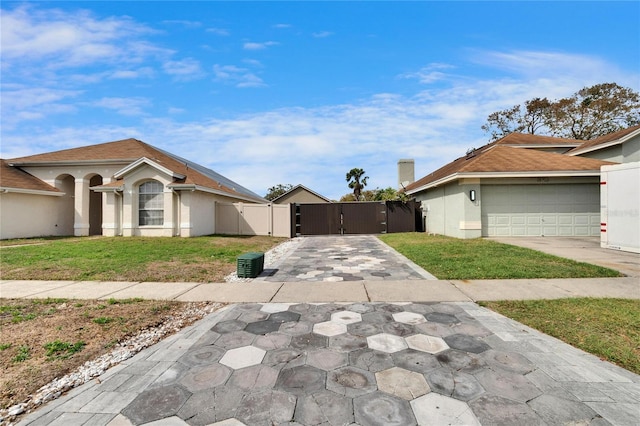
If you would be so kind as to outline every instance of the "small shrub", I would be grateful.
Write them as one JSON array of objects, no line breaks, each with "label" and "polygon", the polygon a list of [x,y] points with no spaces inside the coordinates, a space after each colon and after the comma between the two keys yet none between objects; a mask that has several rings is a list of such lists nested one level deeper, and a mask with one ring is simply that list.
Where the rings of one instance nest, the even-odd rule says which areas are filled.
[{"label": "small shrub", "polygon": [[80,341],[73,343],[63,342],[59,340],[55,340],[44,345],[46,352],[47,360],[60,359],[65,359],[82,350],[86,344],[84,341]]},{"label": "small shrub", "polygon": [[92,320],[92,321],[97,324],[103,325],[111,322],[115,320],[114,319],[109,317],[99,317]]},{"label": "small shrub", "polygon": [[22,362],[26,360],[30,357],[30,348],[27,346],[23,345],[18,348],[18,352],[16,356],[12,359],[14,363],[15,362]]},{"label": "small shrub", "polygon": [[10,348],[13,345],[9,344],[0,344],[0,351],[3,351]]}]

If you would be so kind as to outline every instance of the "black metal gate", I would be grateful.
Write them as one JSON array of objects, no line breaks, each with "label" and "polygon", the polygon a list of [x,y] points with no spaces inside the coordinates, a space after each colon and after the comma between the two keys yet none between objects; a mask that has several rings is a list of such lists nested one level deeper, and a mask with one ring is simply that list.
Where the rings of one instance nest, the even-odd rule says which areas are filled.
[{"label": "black metal gate", "polygon": [[423,231],[420,203],[413,201],[406,202],[396,201],[387,201],[385,202],[362,202],[307,204],[295,204],[292,209],[292,236],[301,235],[332,235],[355,234],[374,234]]}]

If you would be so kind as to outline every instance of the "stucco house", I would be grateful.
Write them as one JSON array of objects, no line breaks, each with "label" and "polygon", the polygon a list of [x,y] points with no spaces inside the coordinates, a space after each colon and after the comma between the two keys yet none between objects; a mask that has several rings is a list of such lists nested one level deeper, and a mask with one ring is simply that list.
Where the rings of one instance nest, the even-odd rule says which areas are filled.
[{"label": "stucco house", "polygon": [[640,161],[640,126],[636,126],[589,141],[584,141],[515,133],[477,149],[470,150],[466,155],[406,186],[406,193],[422,202],[426,232],[462,238],[501,236],[600,236],[600,179],[601,167],[618,163]]},{"label": "stucco house", "polygon": [[210,169],[135,139],[111,142],[0,161],[0,239],[42,236],[93,235],[118,236],[193,236],[216,233],[216,202],[267,203],[265,199]]},{"label": "stucco house", "polygon": [[271,201],[274,203],[278,204],[299,203],[297,204],[310,203],[331,203],[331,200],[316,192],[300,184],[299,184]]}]

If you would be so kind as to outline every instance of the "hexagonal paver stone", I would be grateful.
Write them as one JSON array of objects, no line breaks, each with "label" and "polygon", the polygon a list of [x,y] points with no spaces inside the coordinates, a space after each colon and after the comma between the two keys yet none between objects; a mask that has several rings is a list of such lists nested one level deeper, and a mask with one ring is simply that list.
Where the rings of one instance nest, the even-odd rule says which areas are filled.
[{"label": "hexagonal paver stone", "polygon": [[422,324],[427,322],[426,318],[422,315],[416,313],[410,312],[400,312],[392,314],[395,321],[412,325]]},{"label": "hexagonal paver stone", "polygon": [[350,352],[362,349],[367,348],[367,343],[366,338],[359,336],[354,336],[348,333],[347,333],[336,336],[330,337],[329,340],[329,346],[331,349],[343,352]]},{"label": "hexagonal paver stone", "polygon": [[263,335],[274,332],[278,331],[282,323],[269,320],[264,321],[260,321],[251,323],[246,326],[244,330],[250,333],[258,335]]},{"label": "hexagonal paver stone", "polygon": [[350,364],[355,367],[365,370],[373,372],[381,371],[392,367],[394,364],[393,360],[390,354],[381,352],[367,348],[349,353]]},{"label": "hexagonal paver stone", "polygon": [[438,337],[430,336],[422,334],[417,335],[409,336],[405,338],[406,341],[409,347],[416,350],[433,354],[449,349],[449,347],[446,342],[442,338]]},{"label": "hexagonal paver stone", "polygon": [[190,367],[202,365],[207,365],[218,361],[222,357],[225,352],[223,349],[209,345],[207,346],[203,346],[199,348],[190,350],[178,360],[180,362]]},{"label": "hexagonal paver stone", "polygon": [[394,304],[389,304],[383,303],[375,306],[376,311],[382,312],[393,313],[397,313],[402,312],[405,310],[402,306]]},{"label": "hexagonal paver stone", "polygon": [[254,365],[261,363],[266,353],[265,350],[252,346],[246,346],[238,348],[232,349],[226,352],[224,356],[221,358],[220,363],[228,366],[234,369],[238,369]]},{"label": "hexagonal paver stone", "polygon": [[403,351],[395,353],[391,355],[392,359],[396,366],[423,374],[441,367],[441,364],[439,363],[434,355],[412,349],[408,349]]},{"label": "hexagonal paver stone", "polygon": [[281,323],[298,321],[300,319],[301,315],[298,313],[288,311],[284,311],[284,312],[273,313],[269,316],[269,320],[272,321]]},{"label": "hexagonal paver stone", "polygon": [[346,366],[348,363],[348,358],[347,354],[327,349],[319,349],[317,350],[310,350],[307,354],[307,364],[321,369],[327,371]]},{"label": "hexagonal paver stone", "polygon": [[466,373],[451,370],[447,368],[442,368],[431,372],[426,375],[427,380],[433,392],[436,392],[446,396],[450,396],[461,401],[469,401],[484,393],[484,390],[475,377]]},{"label": "hexagonal paver stone", "polygon": [[361,425],[400,426],[407,426],[416,425],[416,420],[408,402],[404,400],[382,392],[375,392],[353,399],[354,411],[356,423]]},{"label": "hexagonal paver stone", "polygon": [[410,402],[414,414],[419,424],[430,425],[479,425],[481,424],[467,403],[435,393],[430,393]]},{"label": "hexagonal paver stone", "polygon": [[430,392],[429,386],[423,375],[418,373],[409,371],[398,367],[394,367],[383,371],[375,373],[375,375],[379,390],[409,401]]},{"label": "hexagonal paver stone", "polygon": [[219,333],[229,333],[235,331],[243,330],[247,325],[245,322],[237,320],[231,320],[225,321],[220,322],[214,326],[211,330]]},{"label": "hexagonal paver stone", "polygon": [[180,409],[177,414],[182,420],[188,420],[191,425],[206,425],[235,416],[239,403],[246,392],[238,388],[225,385],[199,392],[192,395]]},{"label": "hexagonal paver stone", "polygon": [[427,323],[415,325],[414,327],[417,332],[422,333],[433,336],[442,337],[448,336],[456,333],[451,324],[444,324],[433,322],[427,322]]},{"label": "hexagonal paver stone", "polygon": [[485,359],[475,354],[473,354],[451,349],[437,354],[435,356],[442,366],[461,371],[467,372],[472,374],[475,372],[480,371],[487,366]]},{"label": "hexagonal paver stone", "polygon": [[[469,403],[469,405],[481,423],[486,424],[517,425],[530,425],[546,424],[527,404],[518,402],[505,398],[493,395],[484,395]],[[553,418],[549,424],[559,424],[558,419]],[[581,424],[577,422],[570,422],[566,424]],[[589,424],[591,422],[588,421],[582,424]]]},{"label": "hexagonal paver stone", "polygon": [[174,385],[144,391],[137,396],[121,413],[135,424],[142,424],[158,420],[176,415],[178,411],[190,397],[191,393],[182,387]]},{"label": "hexagonal paver stone", "polygon": [[431,322],[435,322],[445,324],[454,324],[460,322],[458,318],[454,315],[438,312],[434,312],[426,315],[426,319]]},{"label": "hexagonal paver stone", "polygon": [[390,313],[380,312],[370,312],[362,315],[362,320],[367,323],[378,324],[381,326],[385,324],[393,321],[393,318]]},{"label": "hexagonal paver stone", "polygon": [[349,366],[335,370],[328,373],[326,388],[340,395],[351,397],[355,397],[376,391],[377,387],[375,377],[371,372]]},{"label": "hexagonal paver stone", "polygon": [[294,336],[291,342],[291,347],[303,350],[319,348],[326,348],[328,344],[328,337],[313,333],[304,335]]},{"label": "hexagonal paver stone", "polygon": [[250,367],[241,369],[233,372],[228,382],[229,385],[248,390],[260,388],[265,388],[270,389],[275,385],[279,372],[278,370],[265,365],[256,365]]},{"label": "hexagonal paver stone", "polygon": [[535,365],[530,362],[527,358],[520,354],[513,352],[506,352],[491,350],[484,353],[484,358],[489,366],[514,373],[523,374],[527,374],[535,369]]},{"label": "hexagonal paver stone", "polygon": [[374,311],[374,307],[370,304],[364,303],[356,303],[348,306],[347,309],[349,311],[358,313],[362,314]]},{"label": "hexagonal paver stone", "polygon": [[247,425],[266,425],[286,423],[290,421],[293,417],[297,398],[293,395],[285,392],[274,390],[267,390],[262,392],[248,394],[241,402],[235,417]]},{"label": "hexagonal paver stone", "polygon": [[224,384],[231,374],[230,370],[222,365],[215,363],[210,365],[193,368],[187,371],[179,382],[181,384],[191,392],[197,392],[202,390],[212,388]]},{"label": "hexagonal paver stone", "polygon": [[394,321],[383,325],[383,332],[403,337],[415,334],[415,330],[414,326],[407,324]]},{"label": "hexagonal paver stone", "polygon": [[210,330],[206,332],[205,332],[192,347],[193,348],[204,346],[213,345],[216,340],[220,337],[220,334],[216,332]]},{"label": "hexagonal paver stone", "polygon": [[470,352],[478,354],[491,349],[491,347],[480,339],[476,337],[462,334],[456,334],[444,337],[445,342],[452,348],[467,352]]},{"label": "hexagonal paver stone", "polygon": [[246,425],[240,421],[234,418],[229,418],[231,419],[226,419],[219,422],[213,423],[209,425],[211,426],[248,426]]},{"label": "hexagonal paver stone", "polygon": [[238,320],[243,322],[248,323],[266,320],[269,316],[269,313],[260,311],[249,311],[241,314],[238,318]]},{"label": "hexagonal paver stone", "polygon": [[235,331],[227,334],[222,334],[220,338],[215,341],[215,346],[220,347],[226,349],[230,349],[237,348],[249,345],[253,342],[257,335],[243,331]]},{"label": "hexagonal paver stone", "polygon": [[336,312],[331,315],[331,320],[335,322],[347,325],[363,321],[360,313],[349,311],[343,311],[341,312]]},{"label": "hexagonal paver stone", "polygon": [[526,402],[539,396],[543,393],[535,386],[523,375],[499,371],[495,371],[488,369],[484,369],[473,374],[488,393],[521,402]]},{"label": "hexagonal paver stone", "polygon": [[258,336],[253,343],[253,346],[255,346],[265,350],[270,350],[277,349],[285,347],[289,345],[291,340],[291,336],[281,333],[275,332],[273,333],[269,333],[265,335]]},{"label": "hexagonal paver stone", "polygon": [[263,305],[260,309],[260,311],[268,313],[275,313],[280,312],[287,311],[291,305],[287,303],[268,303]]},{"label": "hexagonal paver stone", "polygon": [[380,351],[384,352],[391,353],[397,352],[408,348],[406,341],[401,337],[385,333],[379,334],[367,337],[367,341],[369,348]]},{"label": "hexagonal paver stone", "polygon": [[365,337],[373,335],[382,333],[382,325],[373,324],[365,322],[360,322],[356,323],[347,325],[348,332],[353,335]]},{"label": "hexagonal paver stone", "polygon": [[306,360],[306,355],[300,350],[288,347],[268,351],[263,361],[263,364],[270,366],[276,369],[291,368],[305,364]]},{"label": "hexagonal paver stone", "polygon": [[280,327],[279,332],[292,336],[302,335],[311,333],[313,326],[310,322],[304,321],[298,321],[296,322],[287,322],[283,323]]},{"label": "hexagonal paver stone", "polygon": [[313,331],[314,333],[326,336],[334,336],[348,332],[347,331],[347,325],[331,321],[326,322],[318,323],[313,326]]},{"label": "hexagonal paver stone", "polygon": [[320,322],[326,321],[330,320],[331,314],[327,312],[312,311],[312,312],[301,314],[300,321],[304,321],[313,324]]},{"label": "hexagonal paver stone", "polygon": [[301,366],[282,370],[279,375],[276,384],[276,388],[286,392],[292,393],[296,395],[301,395],[310,394],[325,389],[327,373],[312,366],[305,365]]},{"label": "hexagonal paver stone", "polygon": [[300,424],[307,425],[344,425],[353,423],[354,420],[352,399],[325,390],[313,394],[298,397],[294,418],[294,420]]}]

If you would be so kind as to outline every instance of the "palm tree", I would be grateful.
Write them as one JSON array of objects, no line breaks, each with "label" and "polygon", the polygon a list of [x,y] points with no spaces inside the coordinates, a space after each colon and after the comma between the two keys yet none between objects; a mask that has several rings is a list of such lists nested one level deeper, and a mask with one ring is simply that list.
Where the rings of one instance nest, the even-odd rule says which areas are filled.
[{"label": "palm tree", "polygon": [[352,168],[346,175],[346,179],[349,183],[348,184],[349,188],[353,189],[353,193],[356,201],[360,201],[361,197],[361,190],[365,187],[367,182],[368,176],[362,177],[365,173],[364,169],[356,168]]}]

